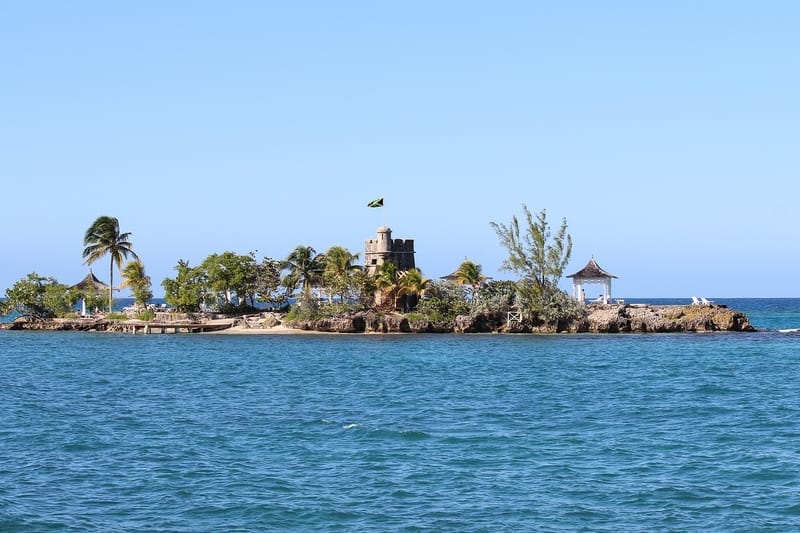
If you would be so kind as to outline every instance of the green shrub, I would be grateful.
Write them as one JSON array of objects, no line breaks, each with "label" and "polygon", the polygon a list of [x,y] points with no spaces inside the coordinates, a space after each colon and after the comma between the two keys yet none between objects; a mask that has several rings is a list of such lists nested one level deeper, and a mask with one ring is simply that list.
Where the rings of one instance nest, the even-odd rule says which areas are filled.
[{"label": "green shrub", "polygon": [[430,320],[435,322],[450,321],[454,320],[456,316],[469,314],[469,304],[463,300],[457,299],[443,298],[438,296],[424,297],[417,305],[417,312]]},{"label": "green shrub", "polygon": [[413,323],[422,322],[428,320],[429,320],[429,318],[422,314],[418,312],[413,312],[406,315],[406,319],[407,319],[409,323]]},{"label": "green shrub", "polygon": [[146,321],[152,321],[155,317],[155,311],[149,309],[147,310],[141,311],[136,314],[135,318],[139,320]]},{"label": "green shrub", "polygon": [[470,309],[470,315],[473,319],[479,316],[488,317],[498,316],[505,317],[513,308],[517,292],[516,283],[512,281],[493,281],[487,283],[480,287]]}]

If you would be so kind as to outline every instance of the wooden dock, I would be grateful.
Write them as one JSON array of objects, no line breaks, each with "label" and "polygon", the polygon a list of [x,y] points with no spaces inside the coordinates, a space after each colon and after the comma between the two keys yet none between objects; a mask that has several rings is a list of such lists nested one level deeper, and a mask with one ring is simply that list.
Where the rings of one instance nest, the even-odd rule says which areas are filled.
[{"label": "wooden dock", "polygon": [[235,320],[214,320],[216,321],[198,322],[128,322],[124,324],[125,331],[134,334],[141,333],[145,334],[158,333],[162,334],[169,333],[199,333],[219,331],[227,329],[233,326]]}]

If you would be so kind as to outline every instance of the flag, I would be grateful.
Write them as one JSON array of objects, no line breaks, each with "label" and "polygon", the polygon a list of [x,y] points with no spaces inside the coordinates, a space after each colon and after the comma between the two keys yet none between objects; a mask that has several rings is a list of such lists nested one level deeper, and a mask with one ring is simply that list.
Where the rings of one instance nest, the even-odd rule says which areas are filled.
[{"label": "flag", "polygon": [[377,207],[383,207],[384,203],[384,199],[382,198],[378,198],[368,203],[367,206],[368,207],[372,208]]}]

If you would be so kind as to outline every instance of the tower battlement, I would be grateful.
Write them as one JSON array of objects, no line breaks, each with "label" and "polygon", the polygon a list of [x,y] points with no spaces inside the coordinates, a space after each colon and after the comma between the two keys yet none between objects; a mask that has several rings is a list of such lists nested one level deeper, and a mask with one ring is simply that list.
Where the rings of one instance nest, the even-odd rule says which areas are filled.
[{"label": "tower battlement", "polygon": [[370,275],[374,275],[378,268],[383,264],[387,262],[393,263],[399,272],[415,268],[414,249],[414,239],[391,239],[391,228],[383,226],[377,229],[377,238],[365,240],[365,246],[364,265],[366,272]]}]

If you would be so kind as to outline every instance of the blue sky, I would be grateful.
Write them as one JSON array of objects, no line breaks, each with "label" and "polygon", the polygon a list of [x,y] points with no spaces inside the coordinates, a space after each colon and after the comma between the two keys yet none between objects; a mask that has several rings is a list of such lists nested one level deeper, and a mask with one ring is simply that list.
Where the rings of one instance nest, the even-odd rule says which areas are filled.
[{"label": "blue sky", "polygon": [[[479,263],[487,276],[512,280],[515,275],[499,270],[505,255],[489,222],[507,223],[527,205],[533,213],[545,208],[555,226],[565,217],[575,244],[567,274],[582,268],[591,257],[619,277],[612,290],[615,297],[800,297],[797,209],[800,107],[800,4],[788,1],[562,2],[150,2],[33,1],[0,3],[0,168],[4,230],[0,235],[0,292],[32,271],[72,284],[88,273],[81,256],[84,232],[98,215],[116,215],[144,262],[159,297],[179,258],[197,264],[210,254],[231,251],[282,259],[297,245],[313,246],[319,253],[336,244],[360,253],[379,225],[390,225],[396,238],[415,238],[417,263],[427,277],[445,276],[467,257]],[[108,263],[102,259],[92,269],[107,281]],[[366,202],[384,196],[385,208],[368,209]]]}]

